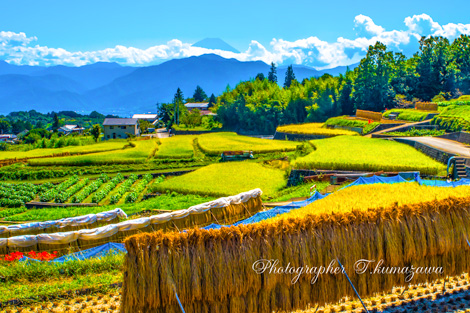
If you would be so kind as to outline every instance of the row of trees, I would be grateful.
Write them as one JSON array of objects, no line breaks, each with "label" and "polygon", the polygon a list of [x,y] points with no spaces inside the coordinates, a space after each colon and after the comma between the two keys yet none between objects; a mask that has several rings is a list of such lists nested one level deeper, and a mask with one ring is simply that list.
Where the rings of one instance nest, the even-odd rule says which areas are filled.
[{"label": "row of trees", "polygon": [[326,74],[318,78],[304,79],[301,83],[296,80],[292,66],[288,67],[284,81],[283,87],[278,86],[276,68],[273,63],[266,78],[261,72],[252,80],[240,83],[233,89],[228,88],[217,100],[218,119],[226,128],[258,131],[272,133],[278,125],[283,124],[324,121],[330,117],[341,115],[353,115],[357,109],[377,111],[395,107],[404,102],[413,100],[428,101],[439,95],[440,99],[451,99],[463,94],[470,94],[470,36],[463,35],[451,42],[443,37],[434,37],[422,38],[419,43],[419,49],[410,59],[401,53],[388,51],[386,46],[379,42],[369,48],[366,55],[354,70],[335,77]]},{"label": "row of trees", "polygon": [[10,133],[17,134],[26,130],[47,128],[51,127],[54,131],[66,124],[78,124],[86,127],[90,127],[95,124],[101,124],[106,117],[117,117],[112,115],[108,115],[106,116],[98,112],[94,111],[87,115],[78,113],[71,111],[50,112],[45,114],[33,110],[28,111],[20,111],[12,112],[5,116],[0,116],[0,133]]}]

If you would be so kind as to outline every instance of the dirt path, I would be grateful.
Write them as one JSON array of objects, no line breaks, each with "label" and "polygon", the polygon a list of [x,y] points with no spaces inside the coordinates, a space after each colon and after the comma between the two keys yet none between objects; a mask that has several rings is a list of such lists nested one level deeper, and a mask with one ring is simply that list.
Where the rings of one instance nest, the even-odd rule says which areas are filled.
[{"label": "dirt path", "polygon": [[462,156],[466,157],[470,157],[470,151],[469,146],[463,144],[459,142],[441,138],[433,137],[401,137],[401,139],[405,139],[421,143],[435,148],[445,152]]}]

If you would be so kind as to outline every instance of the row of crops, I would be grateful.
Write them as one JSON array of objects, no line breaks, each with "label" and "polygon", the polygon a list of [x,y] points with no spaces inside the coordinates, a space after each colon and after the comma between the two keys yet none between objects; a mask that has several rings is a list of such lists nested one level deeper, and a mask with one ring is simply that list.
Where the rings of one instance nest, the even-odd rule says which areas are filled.
[{"label": "row of crops", "polygon": [[80,179],[79,175],[74,175],[62,183],[55,185],[51,183],[47,183],[40,185],[36,185],[29,183],[12,184],[8,183],[0,183],[0,207],[6,207],[10,208],[21,207],[26,203],[32,201],[37,201],[55,203],[108,203],[115,204],[119,202],[123,199],[125,203],[129,203],[136,202],[153,179],[152,174],[147,174],[140,178],[134,174],[130,175],[127,179],[120,173],[110,179],[107,174],[101,174],[99,178],[92,180],[88,178]]}]

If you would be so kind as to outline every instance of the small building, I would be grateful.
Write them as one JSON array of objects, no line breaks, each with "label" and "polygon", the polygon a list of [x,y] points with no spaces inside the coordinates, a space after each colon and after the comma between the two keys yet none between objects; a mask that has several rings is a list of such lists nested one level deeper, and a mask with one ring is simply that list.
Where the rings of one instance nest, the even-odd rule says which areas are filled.
[{"label": "small building", "polygon": [[197,109],[201,111],[203,111],[208,110],[209,106],[209,103],[207,102],[202,102],[200,103],[187,103],[186,102],[185,107],[190,111],[194,109]]},{"label": "small building", "polygon": [[60,132],[64,134],[64,135],[68,135],[73,133],[77,133],[82,134],[85,129],[84,128],[79,126],[80,125],[64,125],[58,129],[58,132]]},{"label": "small building", "polygon": [[207,110],[201,110],[200,113],[201,116],[217,116],[217,114],[212,112],[213,111]]},{"label": "small building", "polygon": [[155,125],[157,123],[158,119],[158,115],[156,114],[135,114],[131,117],[140,120],[145,120]]},{"label": "small building", "polygon": [[17,143],[18,139],[16,135],[12,134],[4,134],[0,135],[0,142],[15,143]]},{"label": "small building", "polygon": [[106,118],[103,123],[104,133],[104,140],[113,139],[117,139],[122,138],[124,139],[129,137],[128,133],[132,135],[138,136],[140,135],[140,131],[138,127],[138,118]]}]

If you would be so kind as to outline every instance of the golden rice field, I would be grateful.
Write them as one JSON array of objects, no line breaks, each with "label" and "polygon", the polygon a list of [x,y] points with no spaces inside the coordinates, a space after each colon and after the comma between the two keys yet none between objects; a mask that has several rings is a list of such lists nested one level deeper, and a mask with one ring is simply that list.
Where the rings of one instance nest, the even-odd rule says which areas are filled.
[{"label": "golden rice field", "polygon": [[470,186],[461,186],[454,188],[422,186],[412,181],[408,183],[384,184],[375,184],[354,186],[343,189],[331,194],[323,199],[314,202],[306,207],[294,210],[286,214],[281,215],[269,220],[269,223],[285,219],[302,217],[308,215],[314,214],[333,213],[342,213],[354,211],[363,210],[386,208],[393,206],[411,205],[436,200],[442,200],[451,197],[468,197],[470,194]]},{"label": "golden rice field", "polygon": [[33,159],[28,162],[32,166],[80,166],[91,165],[114,164],[143,163],[148,158],[153,156],[157,148],[157,140],[138,140],[129,142],[134,146],[127,146],[126,148],[118,150],[98,153],[74,156],[51,158],[45,158]]},{"label": "golden rice field", "polygon": [[309,123],[305,124],[299,124],[285,125],[277,127],[276,131],[278,132],[294,134],[316,135],[330,137],[338,136],[343,135],[358,136],[359,133],[352,131],[340,129],[331,129],[325,127],[324,123]]},{"label": "golden rice field", "polygon": [[268,153],[277,152],[294,151],[298,143],[276,140],[262,139],[238,135],[234,133],[223,132],[225,133],[218,133],[206,134],[198,136],[198,146],[203,152],[209,155],[218,155],[225,151],[249,150],[255,153]]},{"label": "golden rice field", "polygon": [[110,140],[112,141],[103,142],[89,145],[79,146],[69,146],[61,148],[47,148],[35,149],[27,151],[0,151],[0,160],[17,158],[18,159],[31,158],[44,157],[51,156],[55,154],[61,154],[66,153],[75,154],[96,153],[122,149],[128,142],[120,140],[118,141]]},{"label": "golden rice field", "polygon": [[297,159],[292,163],[293,167],[304,169],[354,170],[371,171],[419,171],[423,174],[428,174],[435,175],[441,172],[445,171],[445,166],[413,148],[407,145],[391,141],[354,136],[337,136],[339,137],[310,141],[315,145],[316,150],[308,155]]},{"label": "golden rice field", "polygon": [[179,135],[171,137],[160,139],[161,145],[158,146],[158,149],[155,155],[156,158],[190,158],[194,155],[193,142],[196,136],[190,135]]},{"label": "golden rice field", "polygon": [[170,178],[159,184],[154,185],[151,189],[160,192],[173,191],[183,193],[190,193],[213,196],[227,196],[236,194],[254,189],[259,188],[263,191],[264,195],[274,194],[286,185],[286,181],[284,175],[284,171],[265,167],[261,164],[250,162],[230,162],[213,164],[184,175]]}]

